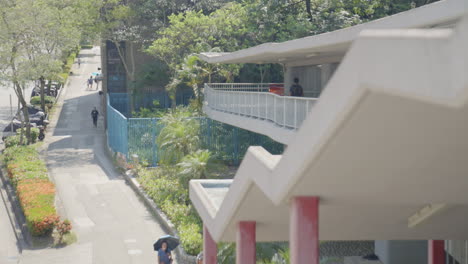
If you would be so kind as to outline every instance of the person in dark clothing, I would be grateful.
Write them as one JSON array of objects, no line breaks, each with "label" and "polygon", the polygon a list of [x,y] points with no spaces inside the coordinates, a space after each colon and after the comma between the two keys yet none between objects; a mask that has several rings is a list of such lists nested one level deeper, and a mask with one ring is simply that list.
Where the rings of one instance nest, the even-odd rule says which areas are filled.
[{"label": "person in dark clothing", "polygon": [[172,255],[167,243],[166,241],[162,242],[161,247],[158,251],[158,264],[171,264],[172,262]]},{"label": "person in dark clothing", "polygon": [[96,108],[95,106],[94,108],[91,113],[91,114],[93,121],[94,126],[97,127],[97,122],[99,113]]},{"label": "person in dark clothing", "polygon": [[92,76],[91,75],[89,79],[87,79],[87,81],[88,89],[92,89],[93,83],[94,80]]},{"label": "person in dark clothing", "polygon": [[290,88],[290,96],[297,96],[302,97],[303,95],[303,89],[301,85],[299,85],[299,80],[296,76],[296,78],[294,78],[294,83]]}]

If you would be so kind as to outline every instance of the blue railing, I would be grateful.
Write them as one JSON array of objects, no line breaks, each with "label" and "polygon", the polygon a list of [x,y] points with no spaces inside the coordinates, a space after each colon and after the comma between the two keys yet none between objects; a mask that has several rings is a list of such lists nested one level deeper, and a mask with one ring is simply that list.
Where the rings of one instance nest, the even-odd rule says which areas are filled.
[{"label": "blue railing", "polygon": [[[115,152],[121,153],[128,158],[134,154],[138,155],[139,159],[147,162],[153,166],[157,166],[161,152],[156,143],[156,139],[163,128],[159,118],[127,118],[115,108],[126,108],[119,97],[113,99],[108,97],[107,112],[108,132],[108,146]],[[284,149],[284,145],[274,141],[268,137],[219,122],[213,120],[205,117],[198,118],[200,125],[200,136],[202,148],[210,150],[217,158],[238,166],[249,146],[262,146],[273,154],[281,154]],[[117,104],[114,108],[111,103]],[[110,97],[114,97],[113,93]]]},{"label": "blue railing", "polygon": [[128,127],[127,123],[128,119],[113,107],[110,105],[109,95],[107,98],[107,132],[108,130],[107,136],[108,146],[115,152],[123,153],[126,157],[128,154]]},{"label": "blue railing", "polygon": [[[137,110],[141,108],[151,108],[155,107],[154,103],[156,100],[159,104],[158,107],[163,108],[171,108],[171,99],[166,91],[154,91],[150,93],[138,94],[133,95],[134,99],[134,109]],[[117,110],[125,116],[129,117],[130,112],[129,95],[126,93],[110,93],[110,104]],[[193,97],[193,92],[189,91],[178,91],[176,94],[176,105],[188,105],[190,101]]]}]

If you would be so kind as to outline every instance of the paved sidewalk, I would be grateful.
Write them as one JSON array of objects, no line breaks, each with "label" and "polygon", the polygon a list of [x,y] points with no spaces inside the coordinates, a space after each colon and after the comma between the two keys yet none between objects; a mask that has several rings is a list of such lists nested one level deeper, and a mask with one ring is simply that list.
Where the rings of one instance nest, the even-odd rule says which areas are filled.
[{"label": "paved sidewalk", "polygon": [[12,211],[6,208],[11,206],[8,200],[8,197],[3,185],[2,181],[0,179],[0,264],[9,264],[18,263],[19,256],[20,254],[18,241],[15,235],[14,229],[15,228],[11,225],[16,223],[11,221],[15,221],[14,216],[8,214]]},{"label": "paved sidewalk", "polygon": [[63,106],[56,124],[52,120],[51,129],[53,135],[46,135],[47,160],[49,171],[57,187],[58,197],[62,206],[59,211],[72,221],[74,231],[78,237],[78,242],[62,249],[24,250],[20,263],[25,264],[59,263],[74,264],[82,264],[95,263],[99,264],[142,263],[156,263],[156,255],[152,248],[152,244],[156,238],[164,234],[160,226],[120,175],[115,169],[112,163],[105,154],[105,134],[103,126],[103,116],[99,117],[97,129],[93,126],[90,112],[95,105],[102,114],[101,102],[97,90],[87,90],[86,85],[86,80],[100,65],[99,50],[96,46],[93,50],[85,50],[80,54],[82,63],[81,68],[73,67],[74,75],[70,77],[70,84],[62,93]]}]

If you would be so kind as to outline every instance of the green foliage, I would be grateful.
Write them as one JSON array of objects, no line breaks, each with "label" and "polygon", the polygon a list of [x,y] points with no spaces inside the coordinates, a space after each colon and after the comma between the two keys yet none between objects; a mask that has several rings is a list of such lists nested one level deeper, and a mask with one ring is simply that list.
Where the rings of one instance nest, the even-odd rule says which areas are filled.
[{"label": "green foliage", "polygon": [[[40,132],[38,128],[31,128],[30,131],[30,137],[31,143],[35,143],[36,142]],[[16,132],[18,137],[20,135],[22,130],[23,130],[23,134],[24,133],[26,129],[24,128],[20,128],[19,130],[18,128]]]},{"label": "green foliage", "polygon": [[92,49],[93,47],[93,45],[82,45],[79,47],[83,50],[84,49]]},{"label": "green foliage", "polygon": [[[55,98],[51,96],[45,96],[45,103],[50,109],[55,102]],[[30,99],[30,102],[32,105],[39,106],[41,105],[41,97],[39,96],[35,96]]]},{"label": "green foliage", "polygon": [[54,206],[55,198],[55,186],[48,178],[46,165],[39,157],[38,153],[34,146],[22,146],[10,147],[5,150],[2,156],[7,168],[8,175],[12,183],[16,190],[20,203],[22,209],[26,218],[27,225],[32,235],[37,236],[50,235],[58,220],[58,217]]},{"label": "green foliage", "polygon": [[151,108],[143,108],[145,107],[140,108],[138,112],[134,112],[132,113],[132,117],[137,118],[159,118],[163,116],[169,112],[170,110],[165,108],[161,108],[160,106],[160,102],[158,100],[154,100],[153,103],[153,107]]},{"label": "green foliage", "polygon": [[176,166],[167,166],[165,167],[159,167],[155,169],[143,169],[139,170],[139,175],[138,179],[145,191],[155,202],[168,217],[175,226],[179,233],[182,245],[187,252],[193,255],[198,254],[202,244],[201,229],[201,221],[193,208],[190,204],[188,193],[188,188],[182,186],[178,179],[178,171]]},{"label": "green foliage", "polygon": [[47,170],[44,162],[40,159],[38,154],[34,146],[13,146],[15,147],[10,147],[5,150],[2,157],[6,165],[8,174],[14,186],[19,182],[23,180],[28,180],[33,179],[44,180],[48,179]]},{"label": "green foliage", "polygon": [[185,223],[181,225],[178,229],[180,237],[181,243],[186,252],[192,255],[195,255],[199,253],[202,249],[202,242],[203,240],[202,235],[202,231],[201,226],[193,223]]},{"label": "green foliage", "polygon": [[63,221],[58,221],[55,226],[56,231],[57,229],[58,237],[58,244],[62,244],[63,240],[65,235],[70,233],[72,226],[71,222],[67,219]]},{"label": "green foliage", "polygon": [[8,148],[12,147],[17,146],[20,144],[20,136],[18,135],[14,135],[16,136],[10,136],[5,139],[5,147]]},{"label": "green foliage", "polygon": [[169,113],[162,117],[160,121],[164,126],[157,138],[157,143],[159,147],[161,155],[160,162],[167,165],[176,164],[186,155],[196,150],[199,146],[199,127],[200,129],[199,119],[193,117],[193,113],[189,111],[189,109],[185,107],[177,107],[176,109],[172,109]]}]

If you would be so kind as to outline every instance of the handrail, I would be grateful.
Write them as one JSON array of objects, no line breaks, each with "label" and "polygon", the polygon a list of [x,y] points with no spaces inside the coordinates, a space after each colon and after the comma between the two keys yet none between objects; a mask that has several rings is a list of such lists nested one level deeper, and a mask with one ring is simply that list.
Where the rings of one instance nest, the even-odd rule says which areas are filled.
[{"label": "handrail", "polygon": [[[296,97],[288,96],[282,96],[272,93],[257,91],[242,91],[214,89],[210,86],[214,84],[205,84],[205,104],[212,109],[229,113],[272,122],[279,126],[291,129],[298,129],[317,100],[317,98]],[[245,85],[243,84],[232,84],[235,85]],[[224,84],[223,85],[228,86],[231,84]]]},{"label": "handrail", "polygon": [[268,92],[271,86],[283,86],[283,84],[281,83],[210,83],[208,84],[212,89],[216,90],[233,91],[253,91],[264,92]]}]

